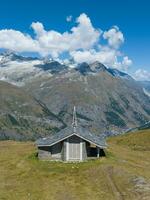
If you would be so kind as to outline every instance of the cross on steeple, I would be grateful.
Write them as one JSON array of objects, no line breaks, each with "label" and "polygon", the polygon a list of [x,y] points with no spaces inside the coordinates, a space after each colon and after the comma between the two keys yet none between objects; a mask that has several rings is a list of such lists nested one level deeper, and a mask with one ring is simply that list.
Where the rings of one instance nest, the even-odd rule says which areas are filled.
[{"label": "cross on steeple", "polygon": [[76,132],[77,122],[76,109],[75,105],[73,111],[73,120],[72,124],[74,132]]}]

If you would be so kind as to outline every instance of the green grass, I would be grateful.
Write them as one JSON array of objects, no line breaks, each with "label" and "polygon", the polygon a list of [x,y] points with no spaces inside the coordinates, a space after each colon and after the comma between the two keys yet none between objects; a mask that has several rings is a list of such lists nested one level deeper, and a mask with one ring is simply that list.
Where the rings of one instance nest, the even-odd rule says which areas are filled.
[{"label": "green grass", "polygon": [[115,140],[116,145],[123,145],[129,147],[133,150],[146,151],[150,151],[150,129],[146,130],[142,130],[135,133],[130,133],[110,139],[110,140],[114,142]]},{"label": "green grass", "polygon": [[[96,160],[91,160],[87,162],[79,163],[67,163],[57,162],[39,161],[37,158],[37,149],[33,142],[25,142],[3,141],[0,142],[0,200],[76,200],[116,200],[120,199],[127,200],[132,200],[143,199],[148,200],[150,195],[150,190],[146,190],[143,188],[138,191],[134,181],[135,178],[142,177],[144,178],[146,182],[142,187],[147,187],[149,181],[150,183],[150,148],[149,150],[150,142],[150,130],[146,130],[135,133],[109,138],[108,142],[109,147],[106,153],[107,157]],[[138,148],[134,148],[136,143]]]}]

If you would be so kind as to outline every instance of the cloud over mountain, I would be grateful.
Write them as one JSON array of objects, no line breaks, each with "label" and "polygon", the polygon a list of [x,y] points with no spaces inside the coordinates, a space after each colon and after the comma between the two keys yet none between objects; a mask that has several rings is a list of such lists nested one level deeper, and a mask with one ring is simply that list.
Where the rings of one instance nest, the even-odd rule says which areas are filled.
[{"label": "cloud over mountain", "polygon": [[142,69],[138,69],[135,73],[134,77],[135,77],[136,80],[146,81],[145,80],[149,81],[150,79],[150,72],[149,72],[146,70]]},{"label": "cloud over mountain", "polygon": [[38,42],[41,49],[40,54],[44,55],[48,55],[49,54],[53,56],[51,57],[57,57],[62,53],[66,51],[72,51],[80,49],[84,50],[92,48],[94,44],[98,41],[101,31],[94,28],[91,23],[90,19],[84,14],[81,14],[77,19],[77,26],[73,27],[70,32],[66,32],[62,33],[62,34],[53,30],[47,31],[46,32],[42,24],[38,22],[34,23],[32,23],[31,27],[32,27],[36,35],[36,39]]},{"label": "cloud over mountain", "polygon": [[22,32],[10,29],[3,29],[5,30],[0,30],[0,48],[5,49],[7,49],[18,52],[39,52],[40,50],[39,46],[38,41],[37,41],[33,39],[28,35],[23,34]]},{"label": "cloud over mountain", "polygon": [[117,26],[115,26],[109,30],[104,32],[103,37],[103,38],[108,40],[108,44],[112,47],[117,49],[117,47],[118,49],[123,42],[124,42],[124,38],[123,34],[119,29]]},{"label": "cloud over mountain", "polygon": [[[76,25],[72,27],[70,31],[67,31],[63,33],[53,30],[45,30],[43,24],[39,22],[34,22],[30,25],[35,34],[34,38],[27,34],[25,34],[19,31],[10,29],[0,30],[0,48],[7,49],[18,52],[34,52],[38,53],[43,56],[50,56],[54,58],[59,58],[62,54],[66,53],[72,57],[75,61],[79,63],[85,61],[90,63],[96,60],[101,62],[106,65],[125,70],[133,63],[127,56],[125,56],[121,53],[119,49],[120,45],[124,43],[124,37],[122,33],[117,26],[113,26],[110,30],[103,31],[99,28],[95,28],[92,24],[90,18],[83,12],[76,20]],[[104,46],[103,41],[105,44]]]}]

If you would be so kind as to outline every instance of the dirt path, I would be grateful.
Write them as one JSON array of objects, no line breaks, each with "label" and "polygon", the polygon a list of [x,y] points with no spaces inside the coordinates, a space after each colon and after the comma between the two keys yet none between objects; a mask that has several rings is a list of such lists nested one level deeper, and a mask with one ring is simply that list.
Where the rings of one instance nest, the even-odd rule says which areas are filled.
[{"label": "dirt path", "polygon": [[113,166],[110,166],[108,167],[104,169],[103,168],[104,174],[105,174],[109,184],[114,194],[115,198],[115,200],[124,200],[124,197],[123,196],[116,185],[112,177],[113,173]]}]

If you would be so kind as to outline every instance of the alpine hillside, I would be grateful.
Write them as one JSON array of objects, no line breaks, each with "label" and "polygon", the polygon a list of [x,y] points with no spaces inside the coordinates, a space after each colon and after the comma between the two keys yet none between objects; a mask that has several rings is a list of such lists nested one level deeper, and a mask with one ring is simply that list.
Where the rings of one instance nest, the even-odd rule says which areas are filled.
[{"label": "alpine hillside", "polygon": [[[11,83],[16,86],[10,85],[4,89],[9,95],[4,99],[8,99],[12,98],[12,93],[15,98],[19,96],[16,92],[8,92],[13,90],[8,88],[11,87],[20,92],[23,97],[23,103],[21,98],[20,106],[22,107],[24,103],[30,105],[29,101],[33,100],[32,107],[28,109],[28,114],[22,112],[18,105],[13,100],[11,107],[14,111],[14,113],[18,112],[22,115],[33,116],[38,116],[38,120],[32,116],[32,122],[28,128],[34,134],[33,139],[38,137],[42,133],[47,134],[51,134],[51,128],[45,128],[45,125],[52,127],[56,130],[58,130],[71,123],[72,117],[72,109],[75,104],[77,108],[77,112],[78,122],[92,130],[94,133],[99,134],[108,131],[124,131],[128,129],[140,126],[150,121],[150,99],[148,94],[146,93],[142,84],[136,81],[129,75],[116,69],[106,67],[102,63],[96,62],[90,64],[86,63],[77,64],[72,61],[65,63],[53,60],[25,57],[11,53],[4,53],[0,55],[0,80]],[[34,127],[37,123],[39,121],[43,124],[44,130],[35,131]],[[53,118],[53,122],[46,120],[45,122],[45,116],[46,114],[46,119],[50,117]],[[7,109],[8,105],[5,104],[0,112]],[[8,109],[6,113],[11,114],[12,110]],[[5,123],[5,129],[10,127]],[[8,83],[0,83],[8,86]],[[39,109],[33,109],[36,105]]]},{"label": "alpine hillside", "polygon": [[59,120],[56,116],[49,112],[47,108],[36,100],[36,99],[23,90],[15,86],[5,82],[1,81],[0,82],[0,138],[1,140],[5,139],[26,140],[33,140],[36,138],[41,137],[47,134],[47,132],[52,133],[54,133],[59,127],[63,127],[64,125],[61,120]]}]

